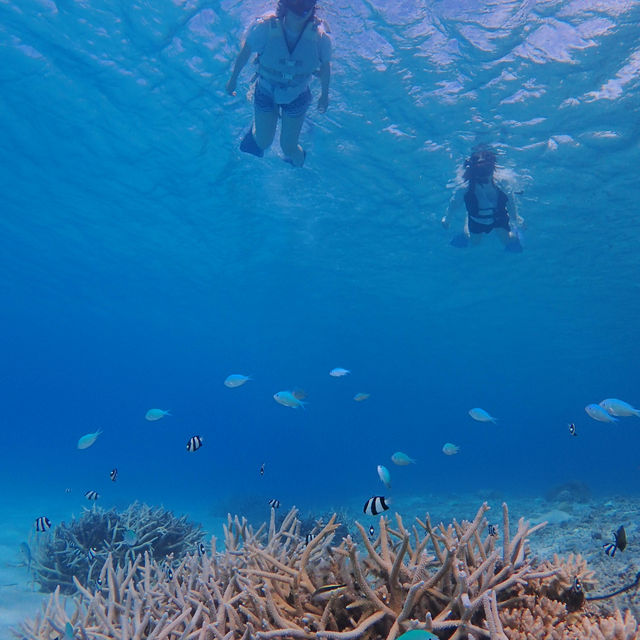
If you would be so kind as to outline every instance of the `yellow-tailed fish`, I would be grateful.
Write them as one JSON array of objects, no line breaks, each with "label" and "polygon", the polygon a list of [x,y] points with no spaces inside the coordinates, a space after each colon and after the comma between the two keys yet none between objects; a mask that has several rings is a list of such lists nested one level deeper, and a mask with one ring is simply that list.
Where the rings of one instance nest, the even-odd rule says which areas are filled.
[{"label": "yellow-tailed fish", "polygon": [[235,388],[241,386],[251,379],[250,376],[246,376],[241,374],[231,374],[224,380],[224,385],[229,388]]},{"label": "yellow-tailed fish", "polygon": [[617,422],[618,420],[607,412],[603,407],[597,404],[593,403],[586,406],[585,409],[586,413],[595,420],[602,422],[608,423]]},{"label": "yellow-tailed fish", "polygon": [[83,435],[78,441],[77,448],[81,450],[86,449],[93,445],[99,436],[102,432],[99,428],[96,432]]},{"label": "yellow-tailed fish", "polygon": [[166,416],[170,416],[172,415],[169,410],[165,410],[159,409],[153,408],[155,409],[149,409],[146,413],[144,418],[148,421],[156,421],[161,419]]},{"label": "yellow-tailed fish", "polygon": [[456,445],[452,443],[448,442],[443,446],[442,450],[444,454],[449,456],[454,455],[458,453],[460,449],[460,448]]},{"label": "yellow-tailed fish", "polygon": [[430,632],[425,630],[414,629],[406,632],[397,638],[396,640],[439,640],[437,636]]},{"label": "yellow-tailed fish", "polygon": [[611,415],[619,417],[632,416],[640,417],[640,410],[635,408],[625,401],[615,398],[609,398],[600,402],[599,405],[607,411]]},{"label": "yellow-tailed fish", "polygon": [[274,394],[273,397],[275,401],[284,406],[297,409],[298,408],[303,407],[306,403],[301,400],[294,395],[291,391],[285,390],[286,391],[281,391]]},{"label": "yellow-tailed fish", "polygon": [[468,414],[475,420],[481,422],[491,422],[496,423],[497,419],[491,416],[488,412],[481,408],[473,408],[468,411]]},{"label": "yellow-tailed fish", "polygon": [[410,457],[406,454],[402,452],[398,451],[391,456],[391,460],[398,466],[406,466],[413,463],[416,463],[416,460]]}]

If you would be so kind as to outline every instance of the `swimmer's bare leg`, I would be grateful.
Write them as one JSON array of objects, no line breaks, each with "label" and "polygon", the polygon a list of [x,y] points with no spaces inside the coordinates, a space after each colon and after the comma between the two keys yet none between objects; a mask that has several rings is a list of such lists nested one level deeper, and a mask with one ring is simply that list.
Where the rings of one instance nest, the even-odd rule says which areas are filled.
[{"label": "swimmer's bare leg", "polygon": [[282,118],[280,138],[280,142],[282,150],[286,159],[291,162],[293,166],[300,167],[304,164],[305,156],[304,151],[298,142],[301,129],[305,118],[305,114],[295,117],[288,116],[286,113],[282,113]]},{"label": "swimmer's bare leg", "polygon": [[253,133],[256,144],[263,150],[268,148],[272,143],[275,135],[278,119],[278,107],[275,105],[272,111],[267,112],[256,109],[254,111],[254,124]]}]

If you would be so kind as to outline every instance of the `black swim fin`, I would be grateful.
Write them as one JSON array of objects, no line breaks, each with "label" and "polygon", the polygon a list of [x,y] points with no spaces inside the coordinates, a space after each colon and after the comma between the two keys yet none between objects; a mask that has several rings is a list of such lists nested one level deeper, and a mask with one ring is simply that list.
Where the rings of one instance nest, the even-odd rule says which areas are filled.
[{"label": "black swim fin", "polygon": [[466,234],[461,232],[461,233],[454,235],[450,241],[450,245],[457,248],[465,248],[469,246],[469,238]]},{"label": "black swim fin", "polygon": [[520,253],[523,251],[523,247],[520,238],[519,234],[516,232],[509,240],[505,246],[505,251],[513,253]]},{"label": "black swim fin", "polygon": [[[291,158],[287,157],[283,157],[283,161],[293,166],[295,166],[292,161]],[[306,159],[306,150],[303,149],[303,160],[302,164],[297,168],[299,168],[303,166]]]},{"label": "black swim fin", "polygon": [[264,150],[259,147],[256,142],[251,129],[247,133],[243,139],[240,144],[240,150],[247,153],[260,157],[264,157]]}]

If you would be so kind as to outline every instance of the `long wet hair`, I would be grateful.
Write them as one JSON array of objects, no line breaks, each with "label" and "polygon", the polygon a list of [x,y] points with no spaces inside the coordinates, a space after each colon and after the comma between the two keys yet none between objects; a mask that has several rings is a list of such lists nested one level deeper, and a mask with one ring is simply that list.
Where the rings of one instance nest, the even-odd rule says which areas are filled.
[{"label": "long wet hair", "polygon": [[[279,19],[283,19],[287,10],[288,0],[278,0],[276,8],[276,17]],[[311,21],[315,20],[316,15],[315,14],[317,5],[315,2],[310,14],[307,19]]]},{"label": "long wet hair", "polygon": [[473,150],[471,156],[465,161],[464,168],[463,179],[468,182],[474,182],[477,180],[492,179],[496,168],[497,158],[495,151],[487,147],[481,147]]}]

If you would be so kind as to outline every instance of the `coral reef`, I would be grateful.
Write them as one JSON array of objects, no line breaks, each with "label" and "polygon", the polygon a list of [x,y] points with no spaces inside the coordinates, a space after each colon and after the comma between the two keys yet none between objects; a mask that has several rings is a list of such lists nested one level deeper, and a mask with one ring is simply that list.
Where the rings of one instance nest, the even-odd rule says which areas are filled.
[{"label": "coral reef", "polygon": [[95,506],[91,509],[85,509],[80,517],[67,524],[62,522],[46,535],[37,537],[31,569],[41,591],[52,592],[58,588],[64,595],[76,592],[75,579],[81,586],[90,587],[96,583],[108,558],[114,566],[126,566],[127,562],[133,562],[138,555],[148,552],[151,558],[161,560],[170,555],[179,559],[186,553],[195,550],[202,537],[201,526],[189,522],[186,517],[176,518],[173,513],[160,507],[152,508],[144,504],[134,503],[123,511],[105,510]]},{"label": "coral reef", "polygon": [[308,540],[302,536],[296,509],[292,509],[277,528],[273,509],[270,523],[255,530],[245,519],[229,516],[225,531],[225,550],[218,553],[214,537],[206,554],[187,555],[178,563],[158,563],[147,551],[124,566],[117,566],[109,554],[100,572],[100,584],[91,589],[74,580],[79,592],[71,616],[57,589],[39,617],[24,623],[18,633],[23,640],[47,640],[60,634],[69,620],[76,636],[86,640],[114,638],[132,640],[261,640],[302,638],[312,640],[393,640],[410,629],[426,629],[447,640],[577,640],[630,640],[637,637],[637,624],[631,613],[602,617],[594,607],[570,613],[562,598],[577,587],[576,574],[590,585],[593,579],[582,559],[577,556],[535,566],[528,551],[528,537],[544,524],[532,527],[521,518],[514,530],[510,525],[508,509],[503,504],[503,521],[499,533],[493,527],[487,534],[486,503],[481,506],[473,520],[433,526],[428,515],[407,528],[398,514],[393,521],[381,515],[375,541],[358,522],[359,544],[351,536],[332,546],[337,526],[335,515]]}]

